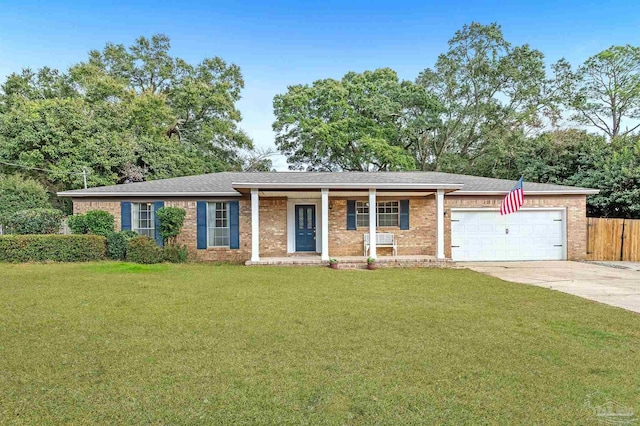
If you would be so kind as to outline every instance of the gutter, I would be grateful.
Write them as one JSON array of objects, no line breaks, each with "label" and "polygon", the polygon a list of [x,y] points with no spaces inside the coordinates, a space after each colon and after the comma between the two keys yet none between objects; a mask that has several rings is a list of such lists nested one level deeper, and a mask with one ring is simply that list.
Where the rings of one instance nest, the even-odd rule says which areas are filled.
[{"label": "gutter", "polygon": [[[572,189],[552,191],[546,191],[542,190],[534,191],[528,191],[525,189],[524,193],[526,198],[527,195],[592,195],[597,194],[601,191],[593,189]],[[454,195],[470,196],[475,195],[499,195],[503,196],[509,193],[511,191],[457,191],[451,194]]]},{"label": "gutter", "polygon": [[318,182],[306,183],[280,183],[232,182],[232,187],[240,189],[316,189],[320,188],[335,189],[390,189],[394,190],[407,189],[446,189],[457,190],[463,187],[463,184],[435,184],[413,183],[347,183],[343,182],[325,183]]},{"label": "gutter", "polygon": [[218,197],[240,197],[243,195],[235,191],[233,192],[85,192],[63,191],[55,194],[60,197],[142,197]]}]

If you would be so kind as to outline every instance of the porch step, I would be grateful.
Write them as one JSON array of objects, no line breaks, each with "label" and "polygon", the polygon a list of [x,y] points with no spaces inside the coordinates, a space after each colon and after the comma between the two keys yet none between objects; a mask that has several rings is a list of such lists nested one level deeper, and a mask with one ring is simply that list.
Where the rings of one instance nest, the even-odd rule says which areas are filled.
[{"label": "porch step", "polygon": [[[406,268],[429,267],[450,267],[454,265],[453,261],[449,259],[439,259],[429,256],[380,256],[376,262],[377,268]],[[256,262],[250,261],[244,263],[248,266],[323,266],[325,267],[329,265],[329,261],[323,261],[320,257],[312,256],[307,257],[301,256],[292,256],[290,257],[263,258]],[[367,257],[337,257],[338,269],[367,269]]]}]

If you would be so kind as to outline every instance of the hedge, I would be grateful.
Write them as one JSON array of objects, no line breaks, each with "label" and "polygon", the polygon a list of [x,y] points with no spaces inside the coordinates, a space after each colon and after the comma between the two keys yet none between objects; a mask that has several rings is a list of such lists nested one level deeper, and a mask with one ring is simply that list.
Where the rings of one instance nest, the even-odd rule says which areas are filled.
[{"label": "hedge", "polygon": [[60,228],[63,215],[62,211],[55,209],[50,209],[38,208],[36,209],[18,211],[10,215],[5,219],[5,223],[8,233],[21,235],[38,234],[54,234],[58,232]]},{"label": "hedge", "polygon": [[92,261],[105,259],[106,253],[106,238],[102,236],[88,235],[5,235],[0,237],[0,261],[12,262],[17,263],[22,262],[47,261],[70,262]]}]

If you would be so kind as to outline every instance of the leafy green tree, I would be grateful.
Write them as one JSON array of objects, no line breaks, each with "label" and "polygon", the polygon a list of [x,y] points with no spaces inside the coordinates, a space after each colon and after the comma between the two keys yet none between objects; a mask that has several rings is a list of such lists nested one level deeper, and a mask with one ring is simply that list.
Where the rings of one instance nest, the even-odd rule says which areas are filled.
[{"label": "leafy green tree", "polygon": [[0,225],[3,225],[7,217],[16,212],[24,210],[40,208],[50,208],[49,197],[44,187],[35,180],[18,175],[12,175],[4,176],[0,175]]},{"label": "leafy green tree", "polygon": [[253,144],[249,137],[237,127],[242,117],[235,105],[239,99],[244,83],[239,66],[229,65],[220,57],[206,58],[195,65],[169,55],[170,39],[163,35],[155,35],[150,39],[141,36],[128,48],[122,45],[107,44],[103,51],[91,50],[89,60],[72,68],[71,73],[92,100],[135,100],[136,104],[133,109],[129,125],[146,130],[145,135],[159,133],[176,140],[187,148],[196,151],[204,157],[206,171],[217,171],[239,166],[236,158],[239,149],[253,149]]},{"label": "leafy green tree", "polygon": [[[429,121],[434,116],[437,105],[436,101],[411,82],[401,81],[393,70],[386,68],[362,73],[349,72],[340,80],[328,79],[315,81],[311,86],[305,85],[290,86],[285,94],[277,95],[274,100],[274,113],[276,117],[273,127],[276,132],[276,145],[287,158],[291,168],[313,170],[340,170],[365,171],[415,169],[415,161],[409,149],[420,133],[412,125],[416,117]],[[413,116],[404,113],[409,108],[413,109]]]},{"label": "leafy green tree", "polygon": [[483,176],[507,179],[516,179],[521,176],[531,181],[546,183],[563,184],[577,184],[580,179],[575,176],[580,176],[602,164],[611,151],[610,146],[602,136],[590,134],[583,130],[570,129],[547,132],[535,136],[527,137],[523,132],[517,133],[512,133],[510,138],[502,140],[497,140],[487,146],[486,154],[477,160],[469,171],[473,174]]},{"label": "leafy green tree", "polygon": [[598,159],[600,162],[598,167],[588,170],[573,181],[579,182],[585,186],[599,189],[601,193],[588,197],[588,213],[593,216],[636,218],[640,219],[640,138],[635,137],[616,138],[610,145],[610,151],[604,156]]},{"label": "leafy green tree", "polygon": [[[0,159],[26,167],[52,170],[51,174],[36,170],[23,172],[44,184],[49,191],[80,188],[83,183],[82,170],[84,166],[89,170],[88,183],[92,186],[156,179],[225,170],[240,170],[244,166],[239,154],[253,151],[253,143],[238,126],[242,116],[235,106],[244,83],[239,68],[216,57],[192,64],[169,54],[170,43],[166,36],[157,35],[149,39],[141,37],[130,47],[109,44],[101,51],[91,51],[88,60],[71,67],[67,73],[45,68],[35,72],[27,69],[9,76],[0,89]],[[14,167],[0,165],[0,172],[16,171]]]},{"label": "leafy green tree", "polygon": [[439,56],[433,69],[426,68],[417,78],[417,83],[439,100],[443,107],[439,117],[439,125],[425,132],[419,155],[423,160],[420,168],[426,170],[465,171],[475,161],[484,154],[491,142],[497,139],[509,139],[511,132],[520,132],[524,129],[541,127],[546,117],[554,120],[558,113],[555,107],[553,89],[546,77],[542,53],[525,45],[514,47],[504,39],[500,26],[496,24],[484,25],[474,22],[457,31],[449,43],[449,51]]},{"label": "leafy green tree", "polygon": [[557,84],[561,91],[564,106],[573,112],[571,119],[579,124],[594,127],[601,131],[611,139],[620,136],[630,135],[640,127],[637,121],[640,117],[640,47],[627,46],[613,46],[591,57],[574,71],[569,63],[564,58],[553,66],[556,76]]}]

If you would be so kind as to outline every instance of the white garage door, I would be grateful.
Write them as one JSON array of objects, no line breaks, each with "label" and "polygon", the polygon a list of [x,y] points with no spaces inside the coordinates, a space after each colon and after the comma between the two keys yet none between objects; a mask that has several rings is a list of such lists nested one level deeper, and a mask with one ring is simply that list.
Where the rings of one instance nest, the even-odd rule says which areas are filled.
[{"label": "white garage door", "polygon": [[452,211],[451,218],[452,260],[457,261],[488,261],[533,260],[565,260],[565,236],[564,216],[562,210],[533,210],[521,210],[512,214],[501,216],[497,210]]}]

